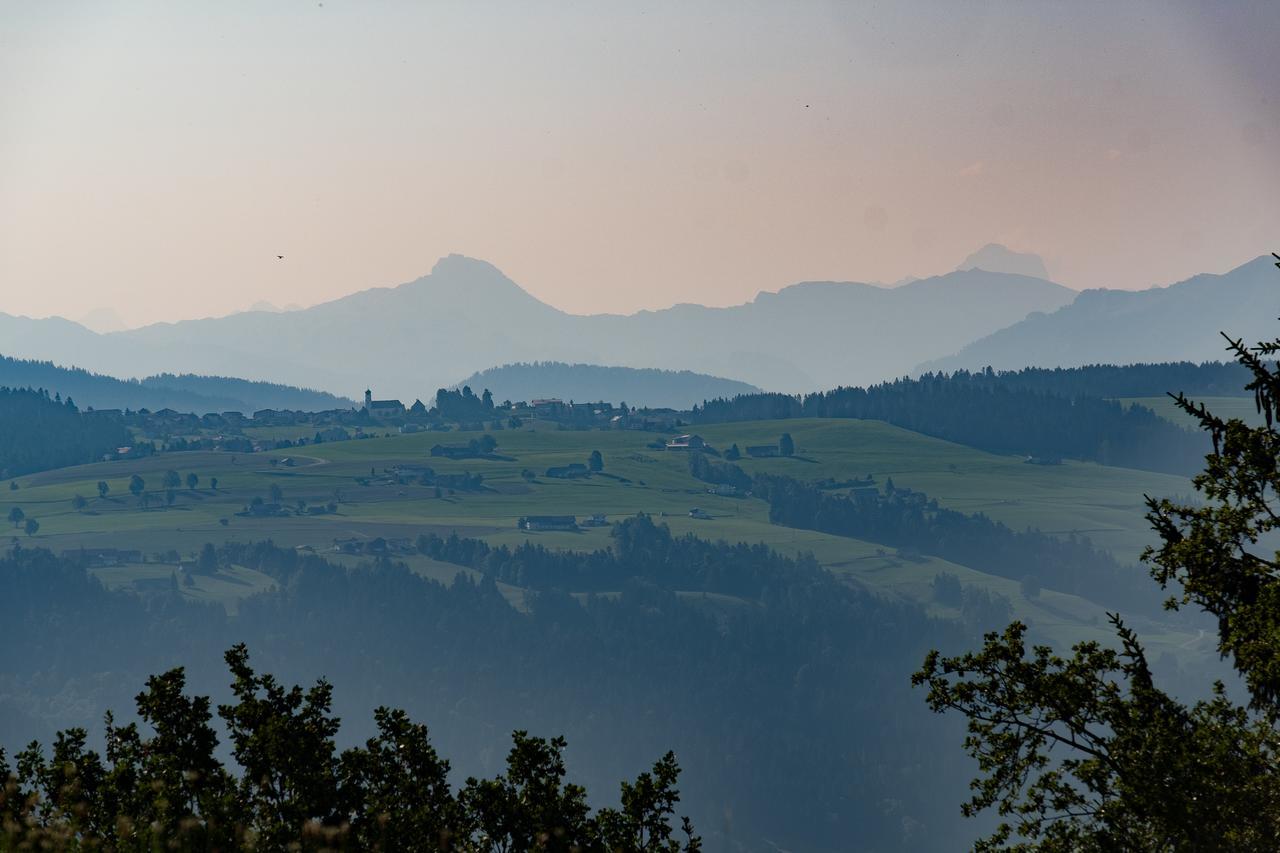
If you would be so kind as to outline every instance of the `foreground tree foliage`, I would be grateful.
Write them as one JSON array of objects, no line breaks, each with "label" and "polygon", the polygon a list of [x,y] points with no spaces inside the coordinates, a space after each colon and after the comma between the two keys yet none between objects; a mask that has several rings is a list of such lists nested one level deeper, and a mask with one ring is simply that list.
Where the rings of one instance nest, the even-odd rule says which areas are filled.
[{"label": "foreground tree foliage", "polygon": [[584,787],[565,782],[564,738],[541,739],[516,730],[504,774],[491,779],[468,778],[456,794],[449,781],[450,764],[432,749],[426,726],[412,722],[402,710],[376,709],[377,734],[362,746],[339,752],[335,743],[340,721],[331,713],[332,687],[322,680],[306,691],[253,672],[245,646],[239,645],[226,652],[235,702],[218,708],[240,776],[221,763],[209,697],[187,696],[181,667],[150,678],[135,704],[149,736],[136,724],[120,726],[107,714],[105,757],[88,748],[84,729],[60,731],[48,756],[37,742],[16,755],[14,768],[0,749],[0,849],[160,850],[304,849],[308,850],[699,851],[702,845],[686,817],[678,839],[671,823],[678,802],[676,757],[670,752],[632,783],[622,783],[620,808],[591,811]]},{"label": "foreground tree foliage", "polygon": [[1271,851],[1280,847],[1280,556],[1263,548],[1280,525],[1276,507],[1280,492],[1280,369],[1276,364],[1280,340],[1250,346],[1228,337],[1229,348],[1252,377],[1248,386],[1266,423],[1255,429],[1238,420],[1224,421],[1179,393],[1177,405],[1197,418],[1213,440],[1213,451],[1194,483],[1205,502],[1197,507],[1148,498],[1148,517],[1163,543],[1144,554],[1155,580],[1176,593],[1165,605],[1172,610],[1194,604],[1218,619],[1218,651],[1230,660],[1248,688],[1248,705],[1232,702],[1221,682],[1213,685],[1211,698],[1187,706],[1156,687],[1139,639],[1114,615],[1110,617],[1121,643],[1118,652],[1091,642],[1076,645],[1070,658],[1057,657],[1049,647],[1026,648],[1026,626],[1015,622],[1001,635],[989,634],[981,651],[947,659],[931,651],[912,683],[929,686],[928,703],[934,711],[958,710],[968,718],[967,751],[977,759],[981,774],[971,785],[974,795],[962,810],[969,816],[993,807],[1006,821],[977,848],[1030,850]]}]

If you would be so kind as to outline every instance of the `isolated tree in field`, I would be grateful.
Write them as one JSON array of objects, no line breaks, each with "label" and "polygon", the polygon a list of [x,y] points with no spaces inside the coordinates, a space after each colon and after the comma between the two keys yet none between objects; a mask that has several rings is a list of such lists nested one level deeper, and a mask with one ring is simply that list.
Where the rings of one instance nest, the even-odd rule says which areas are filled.
[{"label": "isolated tree in field", "polygon": [[96,488],[100,499],[105,499],[110,490],[109,484],[105,481],[98,481]]},{"label": "isolated tree in field", "polygon": [[24,527],[25,532],[28,537],[33,537],[38,531],[40,527],[40,523],[34,518],[28,517],[25,522]]},{"label": "isolated tree in field", "polygon": [[603,462],[602,455],[599,450],[593,450],[590,455],[588,461],[588,467],[590,471],[595,472],[603,471]]},{"label": "isolated tree in field", "polygon": [[795,451],[795,445],[793,440],[789,433],[784,433],[780,438],[778,447],[780,455],[788,457],[792,456]]},{"label": "isolated tree in field", "polygon": [[733,443],[725,453],[724,458],[729,461],[738,461],[741,457],[741,452],[736,443]]},{"label": "isolated tree in field", "polygon": [[181,478],[178,472],[173,470],[167,470],[163,479],[163,486],[167,489],[175,489],[181,486]]},{"label": "isolated tree in field", "polygon": [[1046,646],[1026,647],[1026,626],[1016,622],[999,635],[987,634],[982,650],[948,659],[932,651],[912,682],[929,687],[928,702],[934,711],[958,710],[968,718],[967,750],[978,759],[980,773],[963,813],[972,815],[993,807],[1006,821],[979,849],[996,849],[1019,837],[1017,850],[1275,851],[1280,831],[1280,554],[1261,545],[1280,528],[1275,506],[1280,490],[1280,339],[1251,347],[1228,337],[1229,349],[1253,377],[1247,386],[1265,423],[1253,428],[1238,419],[1223,420],[1179,394],[1174,399],[1213,439],[1204,470],[1192,480],[1204,503],[1195,506],[1147,497],[1148,515],[1161,543],[1144,554],[1156,582],[1175,593],[1165,605],[1174,610],[1193,604],[1217,619],[1219,652],[1232,663],[1248,690],[1247,706],[1231,700],[1221,682],[1213,685],[1211,698],[1187,706],[1157,687],[1142,644],[1117,614],[1110,617],[1118,637],[1119,651],[1091,642],[1077,644],[1065,659]]},{"label": "isolated tree in field", "polygon": [[19,489],[18,481],[12,479],[9,483],[9,491],[15,491]]},{"label": "isolated tree in field", "polygon": [[216,549],[212,543],[205,543],[202,547],[197,562],[197,567],[200,572],[208,574],[216,573],[218,566],[218,559]]},{"label": "isolated tree in field", "polygon": [[210,487],[212,491],[217,491],[218,487],[218,482],[219,482],[217,477],[210,477]]},{"label": "isolated tree in field", "polygon": [[279,485],[280,484],[272,483],[269,488],[269,495],[272,503],[280,503],[283,499],[283,491]]},{"label": "isolated tree in field", "polygon": [[130,479],[128,488],[131,494],[135,497],[140,497],[144,492],[146,487],[145,480],[135,473]]},{"label": "isolated tree in field", "polygon": [[185,477],[185,483],[188,490],[194,491],[198,485],[199,479],[198,475],[193,472],[189,472]]},{"label": "isolated tree in field", "polygon": [[78,512],[80,512],[84,510],[88,503],[88,502],[83,496],[76,494],[71,501],[73,509]]},{"label": "isolated tree in field", "polygon": [[8,514],[8,520],[15,528],[20,526],[25,517],[24,511],[19,507],[16,506],[11,508]]}]

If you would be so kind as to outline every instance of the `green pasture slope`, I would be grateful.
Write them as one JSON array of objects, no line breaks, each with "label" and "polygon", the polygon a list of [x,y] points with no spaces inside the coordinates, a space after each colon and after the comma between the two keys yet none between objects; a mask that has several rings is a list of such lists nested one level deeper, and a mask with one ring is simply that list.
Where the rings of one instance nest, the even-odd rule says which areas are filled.
[{"label": "green pasture slope", "polygon": [[[1224,419],[1237,418],[1252,426],[1261,426],[1264,418],[1258,411],[1252,397],[1239,396],[1225,397],[1196,397],[1192,395],[1191,399],[1196,403],[1202,403],[1214,414]],[[1151,409],[1164,418],[1174,423],[1189,429],[1199,429],[1199,423],[1176,406],[1171,397],[1164,395],[1156,397],[1121,398],[1120,402],[1129,405],[1138,404]]]},{"label": "green pasture slope", "polygon": [[[931,578],[941,570],[1009,597],[1021,617],[1060,641],[1097,635],[1104,620],[1100,607],[1072,596],[1044,591],[1036,602],[1023,600],[1014,582],[940,560],[900,558],[878,544],[770,525],[767,505],[760,500],[714,496],[688,474],[684,454],[648,449],[654,433],[564,431],[536,422],[522,429],[494,432],[502,460],[430,458],[431,445],[465,443],[477,433],[424,433],[317,445],[257,454],[194,452],[92,464],[21,477],[16,492],[0,485],[0,519],[15,505],[40,521],[40,532],[28,542],[60,551],[85,546],[137,548],[148,554],[173,550],[189,557],[205,542],[271,540],[331,554],[334,540],[351,537],[411,538],[430,531],[514,544],[530,539],[558,548],[591,549],[609,546],[608,528],[530,534],[515,528],[523,515],[605,515],[611,520],[641,512],[661,517],[675,532],[731,541],[763,542],[787,553],[812,552],[823,565],[885,592],[929,602]],[[1143,516],[1142,494],[1188,494],[1191,485],[1182,478],[1090,464],[1030,465],[1017,458],[981,452],[873,421],[815,419],[714,425],[697,430],[717,448],[774,443],[786,429],[798,447],[794,458],[738,460],[748,472],[765,471],[812,479],[874,475],[880,484],[891,476],[897,486],[923,490],[946,505],[968,512],[982,512],[1017,528],[1034,527],[1053,533],[1083,532],[1127,561],[1150,539]],[[442,473],[471,472],[484,474],[485,491],[435,494],[435,487],[392,484],[383,471],[399,464],[427,465]],[[266,498],[272,483],[281,486],[285,505],[339,503],[337,514],[275,518],[237,516],[255,496]],[[182,587],[185,594],[229,602],[263,588],[263,577],[196,577],[196,587]],[[151,564],[99,571],[107,584],[145,586],[167,581],[174,567]],[[604,455],[604,472],[580,481],[545,478],[547,467],[583,461],[597,448]],[[173,506],[166,506],[162,477],[168,469],[200,477],[196,490],[178,489]],[[407,561],[418,571],[447,582],[459,568],[411,556]],[[133,474],[143,477],[154,500],[147,510],[127,490]],[[315,432],[299,426],[279,437],[304,437]],[[695,506],[714,516],[708,521],[688,517]],[[77,493],[89,501],[83,512],[71,507]],[[99,479],[111,486],[105,500],[96,496]],[[1172,633],[1167,644],[1181,647],[1189,638]],[[503,590],[518,605],[523,592],[513,588]],[[521,477],[526,468],[538,474],[532,483]]]}]

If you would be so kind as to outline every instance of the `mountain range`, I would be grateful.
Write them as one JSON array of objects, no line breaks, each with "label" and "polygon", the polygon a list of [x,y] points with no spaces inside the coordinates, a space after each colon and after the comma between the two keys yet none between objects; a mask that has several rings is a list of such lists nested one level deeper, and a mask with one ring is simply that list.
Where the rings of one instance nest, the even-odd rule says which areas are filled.
[{"label": "mountain range", "polygon": [[1144,291],[1096,290],[1079,293],[1028,272],[1045,273],[1041,259],[991,244],[973,254],[955,271],[889,287],[855,282],[802,282],[728,308],[688,304],[627,315],[572,315],[536,299],[487,262],[454,254],[441,259],[428,275],[393,288],[373,288],[305,309],[252,311],[102,334],[61,318],[33,319],[0,314],[0,354],[88,366],[99,372],[138,378],[158,372],[228,375],[320,389],[355,398],[370,386],[382,397],[430,399],[435,391],[495,365],[548,361],[685,371],[728,378],[773,391],[797,392],[882,381],[923,369],[997,367],[1221,358],[1218,328],[1255,339],[1273,332],[1275,277],[1265,257],[1221,275],[1201,275],[1176,285]]},{"label": "mountain range", "polygon": [[890,288],[848,282],[808,282],[761,294],[745,304],[720,309],[688,304],[628,315],[572,315],[539,301],[486,262],[452,254],[440,260],[428,275],[397,287],[370,289],[309,308],[289,312],[257,311],[100,334],[61,318],[33,319],[0,314],[0,352],[10,356],[92,366],[94,370],[125,377],[145,376],[162,369],[176,372],[242,376],[322,389],[349,396],[373,385],[380,395],[424,398],[470,374],[499,364],[549,360],[691,371],[727,377],[772,390],[802,391],[842,384],[860,384],[904,374],[922,360],[949,355],[975,339],[1016,322],[1032,311],[1053,310],[1070,302],[1075,292],[1046,280],[971,268]]},{"label": "mountain range", "polygon": [[1221,331],[1250,343],[1275,338],[1280,310],[1280,280],[1273,257],[1262,256],[1223,274],[1202,274],[1168,286],[1135,291],[1097,289],[1084,291],[1072,302],[1052,312],[1035,312],[1017,323],[983,337],[946,358],[924,361],[920,370],[979,369],[989,365],[997,369],[1015,369],[1027,366],[1068,367],[1102,363],[1124,364],[1146,362],[1222,360],[1227,357]]}]

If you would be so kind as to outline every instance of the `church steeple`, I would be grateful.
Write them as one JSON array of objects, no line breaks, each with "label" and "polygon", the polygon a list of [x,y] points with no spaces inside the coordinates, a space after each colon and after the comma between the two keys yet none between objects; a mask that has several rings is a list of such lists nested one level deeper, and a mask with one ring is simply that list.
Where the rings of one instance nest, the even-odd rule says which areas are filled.
[{"label": "church steeple", "polygon": [[365,403],[364,407],[366,411],[371,410],[372,397],[370,389],[366,389],[365,394]]}]

